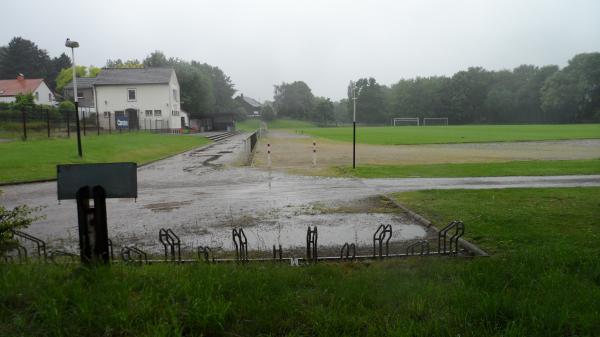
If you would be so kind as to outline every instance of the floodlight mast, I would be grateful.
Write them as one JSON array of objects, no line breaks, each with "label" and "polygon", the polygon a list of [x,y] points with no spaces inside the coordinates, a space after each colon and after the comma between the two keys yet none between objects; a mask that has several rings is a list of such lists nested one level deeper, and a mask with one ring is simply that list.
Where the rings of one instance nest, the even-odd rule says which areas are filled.
[{"label": "floodlight mast", "polygon": [[82,150],[80,128],[79,114],[78,103],[77,84],[76,79],[76,65],[74,53],[74,49],[79,47],[79,43],[71,40],[68,37],[65,43],[65,47],[71,48],[72,52],[72,61],[73,83],[73,92],[76,117],[77,142],[78,154],[79,157],[82,157]]}]

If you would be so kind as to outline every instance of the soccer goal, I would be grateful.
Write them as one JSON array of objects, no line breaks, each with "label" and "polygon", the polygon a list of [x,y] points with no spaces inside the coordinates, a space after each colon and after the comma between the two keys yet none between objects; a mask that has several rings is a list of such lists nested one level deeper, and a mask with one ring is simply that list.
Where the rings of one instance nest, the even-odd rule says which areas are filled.
[{"label": "soccer goal", "polygon": [[447,126],[448,124],[448,119],[447,117],[443,117],[441,118],[423,118],[423,126],[429,126],[440,125]]},{"label": "soccer goal", "polygon": [[408,126],[412,125],[415,126],[419,126],[420,124],[419,118],[417,117],[413,118],[393,118],[392,122],[392,126]]}]

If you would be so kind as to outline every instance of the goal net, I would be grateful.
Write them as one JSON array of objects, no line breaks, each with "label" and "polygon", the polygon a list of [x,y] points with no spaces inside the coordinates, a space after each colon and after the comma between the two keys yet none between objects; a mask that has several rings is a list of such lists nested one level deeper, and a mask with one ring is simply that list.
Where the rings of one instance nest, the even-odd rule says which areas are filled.
[{"label": "goal net", "polygon": [[393,126],[418,126],[420,125],[419,118],[417,117],[413,118],[393,118],[392,123]]},{"label": "goal net", "polygon": [[444,117],[440,118],[423,118],[423,125],[426,126],[431,126],[440,125],[447,126],[448,124],[448,119],[447,117]]}]

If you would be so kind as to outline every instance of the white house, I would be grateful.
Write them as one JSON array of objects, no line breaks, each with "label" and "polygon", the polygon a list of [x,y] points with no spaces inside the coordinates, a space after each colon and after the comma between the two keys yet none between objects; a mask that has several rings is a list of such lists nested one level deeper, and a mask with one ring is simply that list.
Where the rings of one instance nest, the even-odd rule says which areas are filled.
[{"label": "white house", "polygon": [[106,68],[100,72],[93,83],[96,111],[100,112],[100,124],[103,128],[162,129],[178,130],[185,126],[189,125],[189,117],[181,111],[180,88],[174,69],[170,68]]},{"label": "white house", "polygon": [[17,94],[23,94],[32,93],[36,104],[52,105],[55,104],[55,96],[46,84],[43,79],[26,79],[21,73],[16,79],[6,80],[0,80],[0,102],[15,102]]}]

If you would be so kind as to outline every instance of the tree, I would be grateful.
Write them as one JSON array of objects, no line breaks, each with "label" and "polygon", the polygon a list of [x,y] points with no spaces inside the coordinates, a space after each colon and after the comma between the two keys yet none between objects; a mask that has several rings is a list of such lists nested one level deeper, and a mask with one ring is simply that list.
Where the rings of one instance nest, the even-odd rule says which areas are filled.
[{"label": "tree", "polygon": [[138,61],[140,60],[134,59],[123,61],[121,59],[113,60],[109,59],[106,63],[106,67],[109,68],[143,68],[144,66],[143,64]]},{"label": "tree", "polygon": [[3,56],[0,60],[0,78],[15,78],[20,72],[29,78],[45,78],[48,74],[51,67],[51,60],[46,51],[40,48],[34,43],[20,37],[14,37],[9,43],[3,52]]},{"label": "tree", "polygon": [[291,83],[284,83],[274,86],[274,105],[278,116],[304,120],[310,119],[310,115],[314,108],[314,97],[311,90],[305,82],[301,81],[296,81]]},{"label": "tree", "polygon": [[12,231],[28,227],[33,222],[41,218],[41,217],[31,216],[41,208],[32,208],[25,205],[15,207],[12,209],[8,209],[1,205],[0,206],[0,256],[2,256],[6,251],[11,249],[16,243],[12,236]]},{"label": "tree", "polygon": [[268,121],[274,120],[276,116],[273,107],[269,104],[264,104],[261,109],[261,115],[263,120]]},{"label": "tree", "polygon": [[[61,93],[66,85],[72,82],[73,78],[72,71],[72,67],[68,67],[70,68],[65,68],[61,70],[55,80],[56,84],[56,90]],[[97,76],[102,69],[97,67],[91,66],[88,67],[84,66],[76,66],[76,75],[78,78],[83,77],[97,77]]]},{"label": "tree", "polygon": [[[361,78],[355,82],[356,90],[356,99],[357,122],[371,124],[376,124],[387,123],[388,115],[386,107],[387,105],[385,92],[383,87],[377,83],[376,79],[372,78]],[[349,87],[348,94],[348,105],[353,104],[353,96]],[[348,109],[350,113],[353,113],[353,106]]]},{"label": "tree", "polygon": [[577,55],[571,59],[566,67],[550,76],[544,85],[541,91],[541,106],[544,112],[554,121],[562,122],[585,121],[596,121],[600,120],[600,53],[586,53]]},{"label": "tree", "polygon": [[15,110],[24,110],[31,107],[35,106],[35,104],[34,97],[32,93],[26,93],[24,94],[17,94],[15,98],[14,107]]},{"label": "tree", "polygon": [[325,125],[335,120],[334,111],[334,105],[329,98],[321,97],[315,97],[315,108],[312,120],[317,121],[322,124]]}]

